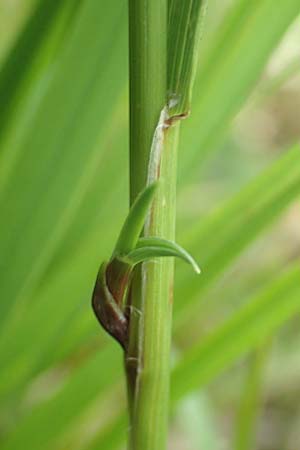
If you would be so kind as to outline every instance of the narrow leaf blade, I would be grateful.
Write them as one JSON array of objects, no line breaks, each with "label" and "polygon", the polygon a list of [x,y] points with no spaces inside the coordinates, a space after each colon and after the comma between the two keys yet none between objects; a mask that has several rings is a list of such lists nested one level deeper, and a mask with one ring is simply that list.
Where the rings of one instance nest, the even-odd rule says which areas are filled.
[{"label": "narrow leaf blade", "polygon": [[279,329],[281,325],[299,310],[300,300],[300,275],[299,264],[291,268],[260,295],[245,305],[221,327],[190,349],[174,369],[172,380],[173,385],[172,398],[173,403],[186,394],[202,386],[223,371],[244,354],[254,348]]},{"label": "narrow leaf blade", "polygon": [[195,70],[197,66],[198,58],[200,35],[202,20],[206,6],[206,0],[189,0],[185,1],[179,0],[169,0],[169,7],[168,42],[168,78],[169,106],[171,114],[189,113]]},{"label": "narrow leaf blade", "polygon": [[135,249],[126,256],[135,264],[151,259],[155,257],[177,257],[181,259],[191,265],[196,273],[199,274],[200,273],[200,269],[197,263],[191,255],[179,245],[169,240],[161,238],[155,237],[151,237],[147,238],[140,238],[138,241]]},{"label": "narrow leaf blade", "polygon": [[155,182],[145,188],[137,197],[131,208],[120,233],[117,243],[114,250],[113,255],[119,255],[126,254],[132,250],[135,246],[140,235],[145,222],[146,217],[158,186],[158,182]]}]

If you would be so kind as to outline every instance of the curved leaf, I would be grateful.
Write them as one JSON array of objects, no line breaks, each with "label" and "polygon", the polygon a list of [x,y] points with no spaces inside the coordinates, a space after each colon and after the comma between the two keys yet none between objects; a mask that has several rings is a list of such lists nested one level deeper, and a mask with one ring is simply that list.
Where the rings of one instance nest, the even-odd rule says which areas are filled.
[{"label": "curved leaf", "polygon": [[137,264],[144,261],[151,259],[155,257],[177,257],[183,260],[192,266],[195,272],[199,274],[201,271],[197,263],[191,255],[185,250],[180,246],[174,242],[170,241],[166,239],[155,237],[151,237],[147,238],[141,238],[138,240],[136,248],[128,254],[126,258],[128,258],[133,264]]}]

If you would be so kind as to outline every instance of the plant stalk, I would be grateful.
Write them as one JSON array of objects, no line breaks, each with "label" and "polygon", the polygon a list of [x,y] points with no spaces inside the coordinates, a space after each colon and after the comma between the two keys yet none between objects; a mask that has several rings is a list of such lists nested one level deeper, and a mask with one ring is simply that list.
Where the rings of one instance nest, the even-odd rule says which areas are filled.
[{"label": "plant stalk", "polygon": [[[144,235],[149,236],[158,236],[170,239],[174,239],[175,225],[176,146],[179,125],[167,126],[163,122],[157,127],[162,111],[166,104],[167,42],[167,0],[129,0],[130,79],[130,195],[131,203],[148,182],[160,177],[161,183],[151,209],[151,213],[146,225]],[[130,318],[129,345],[125,360],[128,388],[128,396],[130,420],[129,450],[162,450],[166,448],[169,409],[170,353],[173,284],[173,259],[169,258],[143,263],[142,269],[137,272],[132,284],[129,300],[131,314]],[[151,147],[156,129],[161,135],[162,139],[158,164],[150,179],[148,171]]]}]

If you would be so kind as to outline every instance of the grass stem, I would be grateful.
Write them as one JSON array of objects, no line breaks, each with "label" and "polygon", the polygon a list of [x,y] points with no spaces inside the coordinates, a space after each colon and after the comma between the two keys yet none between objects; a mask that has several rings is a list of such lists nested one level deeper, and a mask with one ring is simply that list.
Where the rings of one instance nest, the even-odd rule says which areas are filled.
[{"label": "grass stem", "polygon": [[[176,148],[178,126],[170,127],[165,126],[163,114],[166,102],[167,46],[167,0],[130,0],[129,5],[130,66],[130,185],[131,203],[147,183],[157,178],[162,180],[152,206],[150,218],[145,229],[145,236],[158,236],[170,239],[174,239],[175,217]],[[145,263],[133,281],[130,298],[131,310],[129,346],[126,362],[130,416],[130,427],[129,446],[130,450],[162,450],[166,447],[167,433],[170,370],[169,365],[170,353],[173,277],[173,260],[168,258]],[[149,173],[150,151],[155,152],[154,165]],[[153,140],[155,133],[161,137],[155,144]]]}]

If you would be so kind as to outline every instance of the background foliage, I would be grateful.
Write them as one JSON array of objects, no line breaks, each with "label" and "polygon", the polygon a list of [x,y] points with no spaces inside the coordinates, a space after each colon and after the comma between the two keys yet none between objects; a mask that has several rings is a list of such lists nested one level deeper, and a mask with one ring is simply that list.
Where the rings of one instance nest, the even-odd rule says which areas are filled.
[{"label": "background foliage", "polygon": [[[128,189],[127,8],[123,1],[70,0],[3,1],[1,5],[0,140],[0,200],[1,220],[0,247],[1,261],[0,350],[1,372],[0,395],[1,449],[102,450],[121,448],[125,441],[126,423],[121,352],[99,327],[91,312],[90,297],[99,263],[109,256],[127,209]],[[194,254],[203,271],[201,277],[194,276],[181,263],[177,263],[174,323],[174,369],[172,375],[172,407],[170,448],[293,450],[299,443],[299,340],[298,311],[300,306],[299,259],[299,211],[296,201],[300,191],[300,150],[296,143],[299,135],[299,61],[298,1],[238,0],[220,2],[210,0],[203,34],[191,116],[183,123],[179,154],[177,241]]]}]

